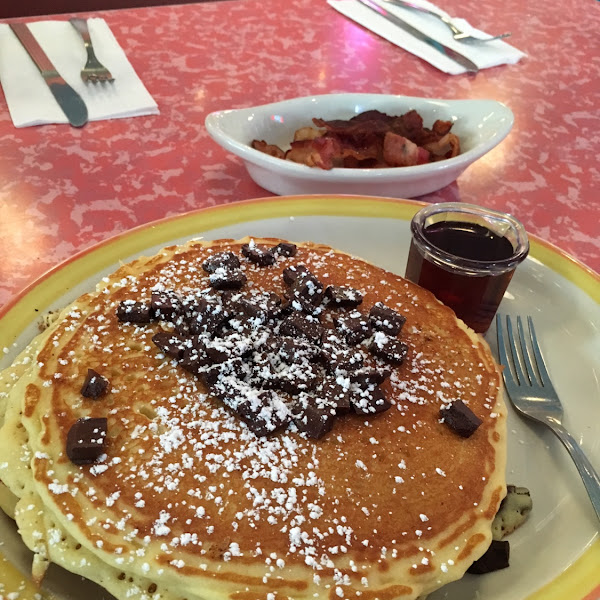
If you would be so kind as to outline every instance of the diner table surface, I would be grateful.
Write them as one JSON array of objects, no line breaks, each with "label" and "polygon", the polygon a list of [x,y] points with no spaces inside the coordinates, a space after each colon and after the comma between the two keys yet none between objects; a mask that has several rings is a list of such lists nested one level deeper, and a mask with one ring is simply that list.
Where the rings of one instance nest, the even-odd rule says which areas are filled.
[{"label": "diner table surface", "polygon": [[[104,17],[161,111],[159,115],[91,122],[80,129],[61,124],[14,128],[3,95],[0,99],[0,305],[6,307],[40,275],[76,253],[118,233],[161,218],[203,208],[273,195],[252,182],[240,160],[216,144],[205,130],[204,119],[211,111],[257,105],[294,97],[339,92],[363,92],[451,99],[494,99],[507,105],[515,115],[514,127],[507,138],[445,188],[418,199],[428,202],[462,201],[510,212],[523,222],[529,232],[557,246],[594,271],[600,271],[600,164],[600,100],[600,3],[589,0],[564,0],[560,3],[474,0],[444,0],[443,7],[489,33],[513,32],[509,42],[527,54],[519,63],[486,69],[474,75],[448,75],[340,15],[323,0],[232,0],[79,14]],[[28,20],[67,19],[69,14]]]}]

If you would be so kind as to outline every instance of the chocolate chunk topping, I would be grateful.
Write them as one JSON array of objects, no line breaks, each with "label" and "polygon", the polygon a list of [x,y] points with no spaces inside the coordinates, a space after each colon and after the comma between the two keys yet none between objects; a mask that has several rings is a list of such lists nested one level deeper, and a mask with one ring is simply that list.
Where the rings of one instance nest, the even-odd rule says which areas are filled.
[{"label": "chocolate chunk topping", "polygon": [[369,367],[365,367],[352,372],[348,375],[351,382],[356,383],[360,386],[364,386],[372,384],[375,385],[379,385],[385,381],[390,376],[391,372],[389,369],[381,369]]},{"label": "chocolate chunk topping", "polygon": [[311,360],[319,356],[320,352],[319,347],[304,340],[286,336],[273,336],[271,343],[273,349],[286,364],[291,364],[301,359]]},{"label": "chocolate chunk topping", "polygon": [[230,377],[223,379],[213,386],[212,390],[224,403],[244,420],[248,426],[256,435],[263,436],[268,435],[288,424],[291,419],[291,413],[282,398],[275,392],[271,390],[258,390],[243,382]]},{"label": "chocolate chunk topping", "polygon": [[303,265],[298,265],[296,266],[291,266],[283,270],[282,274],[284,282],[288,285],[291,285],[297,278],[301,274],[306,274],[310,273],[307,268]]},{"label": "chocolate chunk topping", "polygon": [[484,574],[509,567],[510,548],[509,541],[503,540],[493,540],[490,546],[483,556],[477,560],[468,568],[467,572],[471,574]]},{"label": "chocolate chunk topping", "polygon": [[131,300],[125,300],[120,303],[117,312],[117,317],[121,322],[138,323],[149,323],[151,320],[151,305]]},{"label": "chocolate chunk topping", "polygon": [[67,435],[66,452],[68,457],[74,464],[81,465],[94,463],[104,452],[107,432],[107,418],[80,418],[71,427]]},{"label": "chocolate chunk topping", "polygon": [[359,414],[369,415],[383,412],[389,409],[391,405],[380,388],[369,384],[365,389],[360,387],[351,390],[350,402],[355,412]]},{"label": "chocolate chunk topping", "polygon": [[211,362],[203,348],[195,347],[185,348],[179,364],[183,368],[188,371],[197,375],[201,373],[204,368],[210,366]]},{"label": "chocolate chunk topping", "polygon": [[228,309],[232,314],[232,320],[250,324],[257,327],[277,317],[280,312],[281,298],[275,294],[260,294],[253,296],[240,298],[231,302]]},{"label": "chocolate chunk topping", "polygon": [[461,436],[467,438],[473,434],[481,424],[482,420],[475,415],[468,406],[458,399],[447,408],[440,409],[440,418],[443,418],[446,425]]},{"label": "chocolate chunk topping", "polygon": [[250,261],[261,267],[265,267],[273,264],[277,260],[271,249],[266,248],[262,246],[257,245],[253,242],[250,243],[243,245],[241,249],[242,254]]},{"label": "chocolate chunk topping", "polygon": [[290,300],[292,307],[296,310],[301,310],[310,314],[317,312],[324,298],[325,292],[324,287],[320,281],[313,275],[309,273],[300,273],[290,285]]},{"label": "chocolate chunk topping", "polygon": [[86,378],[81,389],[81,395],[87,398],[97,399],[98,398],[106,393],[109,385],[109,381],[93,369],[88,369]]},{"label": "chocolate chunk topping", "polygon": [[171,322],[175,322],[179,316],[183,313],[183,308],[181,298],[175,293],[171,291],[165,291],[161,292],[153,292],[151,299],[151,308],[152,314],[156,319]]},{"label": "chocolate chunk topping", "polygon": [[333,379],[327,378],[322,384],[314,393],[318,403],[334,409],[337,414],[344,414],[350,411],[351,406],[350,401],[350,395],[349,391],[345,389]]},{"label": "chocolate chunk topping", "polygon": [[323,337],[321,351],[321,356],[327,368],[330,372],[339,371],[354,371],[363,367],[363,355],[353,348],[348,347],[342,339],[333,334],[328,330]]},{"label": "chocolate chunk topping", "polygon": [[245,381],[250,375],[250,367],[241,357],[235,357],[227,360],[222,363],[198,368],[198,374],[202,381],[210,388],[226,378],[232,378],[235,380]]},{"label": "chocolate chunk topping", "polygon": [[353,308],[361,304],[363,300],[363,297],[361,293],[353,288],[340,286],[328,286],[325,293],[327,297],[333,305],[340,307]]},{"label": "chocolate chunk topping", "polygon": [[210,333],[214,333],[227,317],[227,312],[217,297],[210,296],[208,297],[201,297],[195,300],[188,308],[186,322],[188,332],[192,334],[198,334],[206,332]]},{"label": "chocolate chunk topping", "polygon": [[294,422],[299,431],[314,439],[320,439],[332,429],[335,418],[335,411],[327,406],[319,406],[313,399],[309,398],[303,402],[298,402],[294,407]]},{"label": "chocolate chunk topping", "polygon": [[317,319],[295,312],[281,322],[280,329],[280,334],[291,336],[302,336],[316,344],[321,337],[323,330],[323,328]]},{"label": "chocolate chunk topping", "polygon": [[217,268],[215,272],[209,275],[209,282],[214,289],[221,290],[236,290],[241,288],[245,285],[247,278],[243,272],[239,269]]},{"label": "chocolate chunk topping", "polygon": [[395,338],[389,337],[385,334],[381,332],[377,332],[374,337],[372,342],[369,347],[370,352],[374,355],[385,360],[391,364],[396,365],[401,365],[406,357],[408,350],[408,346],[404,343]]},{"label": "chocolate chunk topping", "polygon": [[272,252],[279,255],[289,257],[295,256],[297,253],[297,247],[294,243],[282,242],[278,244],[278,245],[271,249]]},{"label": "chocolate chunk topping", "polygon": [[240,267],[240,262],[238,256],[232,252],[227,251],[216,253],[209,257],[202,265],[203,269],[208,273],[215,273],[218,269],[235,270]]},{"label": "chocolate chunk topping", "polygon": [[367,338],[371,334],[371,330],[369,322],[366,317],[356,310],[347,315],[341,316],[335,319],[337,329],[342,334],[349,345],[354,345],[358,344]]},{"label": "chocolate chunk topping", "polygon": [[399,334],[406,320],[406,318],[378,301],[371,309],[369,315],[370,321],[373,329],[383,332],[391,336],[395,336]]},{"label": "chocolate chunk topping", "polygon": [[315,389],[320,380],[320,375],[319,371],[315,365],[304,361],[300,361],[289,365],[289,367],[279,374],[278,381],[279,388],[292,395]]},{"label": "chocolate chunk topping", "polygon": [[155,334],[152,338],[153,343],[166,355],[178,359],[182,358],[185,350],[189,343],[188,338],[178,334],[166,332],[160,332]]},{"label": "chocolate chunk topping", "polygon": [[[149,305],[131,300],[122,302],[117,312],[123,322],[146,323],[153,319],[174,323],[175,332],[160,331],[153,336],[153,341],[164,354],[177,360],[182,368],[197,376],[214,396],[218,398],[246,422],[250,430],[259,435],[268,435],[294,420],[298,429],[310,437],[319,438],[330,431],[335,417],[353,410],[360,415],[371,415],[388,409],[391,405],[379,385],[390,375],[390,370],[364,365],[379,362],[369,358],[364,347],[353,348],[372,336],[369,349],[374,356],[399,366],[406,356],[407,346],[391,336],[399,333],[405,318],[378,302],[367,316],[354,309],[363,302],[362,293],[348,286],[325,285],[303,265],[291,266],[282,271],[283,278],[288,287],[282,298],[276,292],[256,291],[252,285],[244,292],[238,291],[248,282],[239,258],[234,252],[219,252],[209,257],[202,265],[215,292],[206,289],[184,295],[171,290],[155,290]],[[297,246],[286,242],[270,248],[251,242],[241,247],[241,254],[250,261],[262,267],[273,264],[279,256],[296,256]],[[96,379],[87,382],[90,395],[95,393]],[[293,416],[287,403],[295,402]]]}]

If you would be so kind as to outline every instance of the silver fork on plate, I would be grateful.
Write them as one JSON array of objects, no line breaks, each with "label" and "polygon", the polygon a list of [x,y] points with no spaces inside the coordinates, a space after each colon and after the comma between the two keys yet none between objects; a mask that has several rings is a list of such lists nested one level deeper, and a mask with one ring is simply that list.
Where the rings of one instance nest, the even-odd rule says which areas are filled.
[{"label": "silver fork on plate", "polygon": [[513,405],[519,413],[548,426],[557,436],[568,450],[580,474],[598,518],[600,520],[600,477],[576,441],[562,424],[563,408],[550,379],[538,342],[531,317],[527,316],[528,336],[525,333],[521,317],[517,317],[518,345],[516,341],[510,316],[506,316],[506,329],[508,344],[505,340],[501,317],[499,314],[496,319],[499,356],[500,361],[504,368],[503,374],[506,390]]},{"label": "silver fork on plate", "polygon": [[109,82],[113,82],[114,78],[108,69],[100,63],[95,54],[86,20],[78,18],[73,18],[69,21],[82,37],[87,54],[87,61],[81,72],[81,77],[85,83]]},{"label": "silver fork on plate", "polygon": [[398,6],[412,9],[434,16],[441,20],[451,31],[455,40],[463,42],[486,42],[506,38],[512,35],[510,33],[505,33],[494,36],[483,38],[476,37],[459,29],[447,16],[441,13],[424,7],[406,0],[385,0],[385,1]]}]

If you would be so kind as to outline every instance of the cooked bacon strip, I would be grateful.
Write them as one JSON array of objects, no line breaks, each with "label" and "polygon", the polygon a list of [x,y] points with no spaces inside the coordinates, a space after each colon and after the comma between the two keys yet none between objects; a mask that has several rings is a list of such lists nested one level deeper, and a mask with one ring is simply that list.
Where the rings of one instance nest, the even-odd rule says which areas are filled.
[{"label": "cooked bacon strip", "polygon": [[437,141],[425,145],[424,148],[431,153],[433,162],[434,161],[450,158],[456,156],[460,153],[460,142],[457,136],[451,133],[449,133]]},{"label": "cooked bacon strip", "polygon": [[390,166],[412,166],[427,163],[429,159],[429,152],[413,143],[409,139],[391,132],[387,132],[384,139],[383,152],[385,162]]},{"label": "cooked bacon strip", "polygon": [[295,131],[294,137],[294,141],[311,140],[322,136],[325,132],[322,130],[316,129],[312,127],[304,127]]},{"label": "cooked bacon strip", "polygon": [[336,166],[342,166],[342,162],[340,158],[341,150],[341,145],[339,141],[334,138],[323,137],[319,137],[312,140],[304,140],[292,142],[291,149],[286,152],[285,158],[291,161],[328,170]]},{"label": "cooked bacon strip", "polygon": [[285,153],[278,146],[274,145],[267,144],[264,140],[252,140],[251,147],[267,154],[274,157],[283,159],[285,157]]}]

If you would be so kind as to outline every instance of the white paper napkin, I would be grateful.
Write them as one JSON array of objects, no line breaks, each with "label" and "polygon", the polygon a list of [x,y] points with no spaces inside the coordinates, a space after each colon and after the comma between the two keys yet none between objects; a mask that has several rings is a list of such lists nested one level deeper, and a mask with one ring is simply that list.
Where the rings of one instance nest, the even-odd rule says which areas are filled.
[{"label": "white paper napkin", "polygon": [[[60,74],[81,96],[87,106],[90,121],[153,114],[159,114],[158,106],[137,75],[104,19],[94,18],[88,20],[90,34],[97,57],[110,71],[115,79],[114,83],[94,84],[85,84],[79,74],[87,59],[82,38],[68,21],[44,21],[28,23],[29,28]],[[0,78],[12,120],[16,128],[50,123],[68,123],[67,119],[57,103],[32,60],[7,24],[0,24]]]},{"label": "white paper napkin", "polygon": [[[455,41],[448,27],[436,17],[412,9],[402,8],[380,0],[378,3],[389,12],[393,13],[417,29],[472,60],[481,69],[487,68],[503,64],[514,64],[527,55],[504,41],[498,40],[478,44]],[[466,72],[464,68],[426,43],[416,38],[376,13],[356,0],[326,0],[334,9],[396,45],[425,60],[437,68],[449,74],[460,74]],[[476,29],[463,19],[452,18],[456,26],[478,37],[490,37],[486,33]],[[426,0],[410,0],[414,3],[439,12],[449,17],[445,12]]]}]

